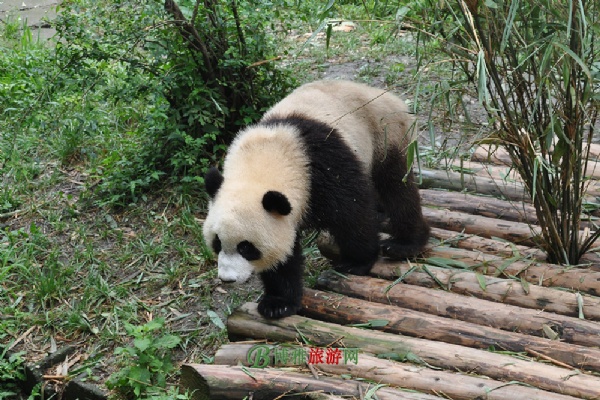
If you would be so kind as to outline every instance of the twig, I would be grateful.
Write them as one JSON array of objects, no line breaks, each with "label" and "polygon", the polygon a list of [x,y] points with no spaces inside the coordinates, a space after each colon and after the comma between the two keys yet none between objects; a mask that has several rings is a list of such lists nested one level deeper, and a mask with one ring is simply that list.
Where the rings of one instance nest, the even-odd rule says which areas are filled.
[{"label": "twig", "polygon": [[315,368],[312,364],[307,364],[308,368],[313,376],[314,378],[318,380],[319,378],[318,374]]},{"label": "twig", "polygon": [[577,369],[570,365],[557,360],[531,349],[527,348],[525,348],[526,352],[527,352],[537,357],[541,358],[554,364],[571,370]]},{"label": "twig", "polygon": [[0,214],[0,220],[9,218],[17,214],[24,212],[24,210],[23,209],[19,209],[17,210],[16,210]]},{"label": "twig", "polygon": [[65,381],[69,379],[69,376],[63,375],[42,375],[42,378],[45,380],[64,381]]},{"label": "twig", "polygon": [[9,351],[13,348],[19,343],[27,336],[36,328],[36,326],[32,326],[25,332],[21,335],[8,347],[7,351]]},{"label": "twig", "polygon": [[281,56],[277,56],[269,59],[258,61],[247,66],[249,67],[246,68],[250,68],[262,65],[270,62],[275,61],[282,59],[282,57]]}]

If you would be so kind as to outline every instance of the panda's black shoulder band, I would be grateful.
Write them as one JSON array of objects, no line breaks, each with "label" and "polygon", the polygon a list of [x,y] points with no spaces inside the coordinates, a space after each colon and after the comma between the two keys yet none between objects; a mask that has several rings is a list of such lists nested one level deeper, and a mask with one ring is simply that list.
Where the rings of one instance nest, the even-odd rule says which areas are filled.
[{"label": "panda's black shoulder band", "polygon": [[221,186],[223,181],[223,177],[217,168],[211,167],[207,172],[204,178],[205,186],[207,193],[213,199]]}]

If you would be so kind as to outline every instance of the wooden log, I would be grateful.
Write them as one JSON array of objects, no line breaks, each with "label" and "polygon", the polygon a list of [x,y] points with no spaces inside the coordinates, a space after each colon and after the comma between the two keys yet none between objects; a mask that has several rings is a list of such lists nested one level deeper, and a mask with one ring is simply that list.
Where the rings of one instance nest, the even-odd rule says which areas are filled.
[{"label": "wooden log", "polygon": [[[517,384],[508,385],[504,382],[469,375],[437,370],[386,360],[363,354],[359,355],[359,361],[356,365],[343,363],[319,364],[318,369],[330,374],[345,375],[351,375],[354,380],[358,378],[433,394],[443,394],[449,398],[456,400],[484,399],[489,400],[575,400],[574,397],[559,394]],[[253,345],[233,343],[221,346],[217,351],[214,358],[214,363],[221,365],[249,365],[246,361],[247,355]]]},{"label": "wooden log", "polygon": [[592,143],[587,144],[590,148],[590,156],[596,159],[596,160],[600,159],[600,144]]},{"label": "wooden log", "polygon": [[441,163],[440,168],[460,173],[468,174],[496,180],[511,182],[516,182],[523,184],[521,177],[517,170],[510,165],[499,165],[485,162],[456,159],[448,159]]},{"label": "wooden log", "polygon": [[[501,219],[485,217],[486,216],[468,214],[463,212],[452,211],[428,207],[423,207],[423,214],[426,220],[434,227],[468,233],[490,238],[497,237],[507,240],[514,243],[528,246],[535,247],[541,239],[541,229],[539,226],[521,222],[509,221]],[[581,240],[590,235],[590,231],[580,230],[580,236]],[[582,226],[589,226],[589,223],[583,223]]]},{"label": "wooden log", "polygon": [[[512,166],[513,163],[508,152],[504,148],[493,145],[479,145],[472,154],[471,160],[481,162],[504,166]],[[598,163],[598,157],[590,152],[590,157],[587,162],[587,167],[586,176],[595,179],[600,178],[600,166]],[[593,145],[594,151],[597,145]]]},{"label": "wooden log", "polygon": [[[463,193],[434,189],[420,189],[421,199],[424,206],[441,208],[453,211],[510,221],[519,222],[531,225],[536,225],[538,220],[534,206],[527,203],[502,200],[494,197]],[[596,230],[599,221],[597,217],[592,215],[582,214],[580,221],[580,229],[587,228],[591,230]]]},{"label": "wooden log", "polygon": [[[417,337],[475,348],[486,349],[491,347],[507,351],[544,355],[561,363],[577,368],[600,372],[600,349],[581,346],[524,334],[501,330],[494,327],[462,321],[459,325],[456,320],[396,306],[375,303],[342,295],[306,289],[301,314],[312,318],[345,325],[358,325],[377,320],[386,322],[372,328],[388,332]],[[486,313],[483,308],[479,313]],[[371,288],[367,282],[365,286]]]},{"label": "wooden log", "polygon": [[[476,235],[459,232],[433,227],[431,230],[431,236],[442,241],[443,244],[467,250],[473,250],[503,257],[511,257],[520,255],[525,259],[532,259],[543,262],[547,259],[546,253],[542,249],[521,245],[517,245],[508,241],[486,238]],[[600,271],[600,256],[594,252],[588,252],[581,257],[580,262],[580,267],[588,268],[594,271]]]},{"label": "wooden log", "polygon": [[[524,182],[516,169],[508,165],[498,165],[475,161],[449,160],[439,166],[444,170],[450,170],[454,172],[482,177],[510,183],[516,182],[524,186]],[[592,174],[591,178],[587,181],[584,195],[588,201],[593,201],[595,197],[600,196],[600,184],[597,180],[600,176],[599,171],[595,170]],[[598,168],[597,160],[594,160],[593,167]]]},{"label": "wooden log", "polygon": [[464,371],[506,381],[519,381],[546,390],[585,399],[598,399],[600,395],[600,378],[555,366],[524,360],[506,355],[450,344],[368,330],[342,326],[298,316],[293,316],[277,320],[266,320],[258,314],[255,303],[247,303],[240,307],[228,318],[227,327],[231,339],[242,338],[266,339],[280,342],[307,341],[315,346],[330,346],[335,343],[343,342],[346,347],[358,348],[365,352],[397,359],[409,358],[418,362],[441,368],[459,371]]},{"label": "wooden log", "polygon": [[424,189],[444,189],[456,191],[467,191],[517,201],[529,201],[529,196],[521,183],[513,183],[449,171],[433,170],[421,168],[418,172],[417,182],[420,182],[420,187]]},{"label": "wooden log", "polygon": [[452,211],[423,207],[423,215],[430,225],[434,227],[477,235],[489,238],[498,237],[517,244],[536,247],[536,238],[541,232],[540,228],[523,223],[498,219]]},{"label": "wooden log", "polygon": [[[250,398],[257,400],[271,400],[280,397],[285,394],[328,394],[350,396],[359,398],[376,385],[364,382],[319,376],[318,380],[311,375],[294,371],[271,368],[248,368],[239,366],[194,364],[183,364],[181,370],[181,386],[192,393],[192,400],[228,400]],[[382,387],[374,391],[379,399],[410,400],[440,400],[440,397],[419,393],[409,392]]]},{"label": "wooden log", "polygon": [[533,259],[540,261],[546,261],[547,255],[543,250],[533,247],[515,244],[505,240],[492,239],[483,237],[478,235],[454,231],[441,228],[431,227],[431,236],[442,241],[442,244],[467,250],[474,250],[483,252],[502,257],[511,257],[519,255],[524,258]]},{"label": "wooden log", "polygon": [[490,218],[499,218],[504,220],[536,224],[537,218],[535,208],[529,204],[518,202],[512,202],[487,196],[482,196],[464,193],[430,189],[421,189],[420,192],[423,205],[443,208],[448,210],[484,216]]},{"label": "wooden log", "polygon": [[521,261],[520,256],[513,259],[507,259],[486,253],[442,246],[432,247],[428,252],[426,256],[445,258],[466,264],[473,270],[484,274],[512,278],[518,278],[538,285],[564,288],[592,295],[589,299],[590,303],[585,304],[584,310],[586,318],[600,320],[600,307],[598,307],[598,295],[600,295],[600,272],[585,268],[566,267],[554,264],[531,261]]},{"label": "wooden log", "polygon": [[[528,246],[518,245],[493,235],[495,239],[487,238],[475,234],[434,227],[431,227],[431,237],[439,240],[441,246],[448,246],[466,250],[472,250],[491,254],[502,257],[511,257],[520,256],[524,259],[534,259],[542,262],[546,260],[547,256],[543,250]],[[337,246],[333,237],[326,232],[322,232],[319,236],[317,243],[319,249],[322,255],[331,260],[337,260],[339,257],[339,247]],[[600,265],[600,259],[594,256],[593,260],[591,259],[587,262],[598,262]],[[386,224],[383,228],[383,233],[388,233],[388,227]]]},{"label": "wooden log", "polygon": [[[318,280],[318,288],[376,302],[393,305],[443,317],[456,319],[482,325],[489,326],[508,331],[544,337],[557,333],[560,340],[585,346],[597,347],[600,342],[600,326],[596,323],[540,310],[524,309],[513,305],[501,303],[493,303],[487,300],[469,297],[441,290],[435,290],[408,284],[393,284],[389,281],[377,278],[350,276],[343,278],[330,272],[324,272]],[[495,310],[491,314],[488,310]]]},{"label": "wooden log", "polygon": [[480,162],[491,163],[497,165],[511,166],[513,164],[509,154],[504,148],[499,146],[493,145],[480,145],[475,148],[471,156],[471,160]]},{"label": "wooden log", "polygon": [[[534,335],[550,337],[554,331],[558,337],[568,342],[592,347],[600,344],[600,324],[572,317],[578,315],[578,301],[575,293],[532,285],[524,287],[523,283],[518,281],[478,275],[471,271],[443,268],[417,263],[395,263],[379,262],[373,267],[372,274],[390,280],[402,276],[402,281],[410,285],[439,289],[442,284],[444,290],[463,295],[476,297],[480,299],[536,310],[537,311],[522,310],[523,316],[518,321],[523,323],[515,329],[513,317],[509,317],[509,325],[503,325],[508,321],[495,321],[492,326],[511,331],[515,330]],[[473,303],[472,306],[482,307],[464,315],[476,317],[469,319],[461,319],[476,323],[480,323],[479,312],[485,312],[484,307],[495,307],[487,302]],[[554,313],[560,315],[550,315],[542,325],[540,322],[540,308],[546,313]],[[568,326],[570,332],[576,332],[575,336],[570,335],[561,337],[560,333]],[[592,304],[597,298],[583,298],[585,304]],[[548,331],[544,331],[543,324],[545,324]]]}]

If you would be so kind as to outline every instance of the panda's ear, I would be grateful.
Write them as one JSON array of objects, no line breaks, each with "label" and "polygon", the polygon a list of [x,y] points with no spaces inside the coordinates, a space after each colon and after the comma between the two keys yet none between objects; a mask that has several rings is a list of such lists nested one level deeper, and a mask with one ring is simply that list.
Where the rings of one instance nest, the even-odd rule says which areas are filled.
[{"label": "panda's ear", "polygon": [[290,203],[286,196],[282,193],[277,191],[267,191],[263,197],[262,204],[265,210],[269,212],[275,212],[283,216],[290,214],[292,208]]},{"label": "panda's ear", "polygon": [[211,167],[207,172],[204,178],[205,186],[207,192],[211,199],[214,198],[221,185],[223,181],[223,177],[217,168]]}]

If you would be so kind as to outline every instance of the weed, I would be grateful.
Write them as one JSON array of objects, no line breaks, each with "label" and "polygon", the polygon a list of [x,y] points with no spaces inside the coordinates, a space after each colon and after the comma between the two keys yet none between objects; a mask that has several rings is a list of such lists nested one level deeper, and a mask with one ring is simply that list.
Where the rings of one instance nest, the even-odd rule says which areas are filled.
[{"label": "weed", "polygon": [[130,324],[125,324],[126,333],[133,338],[133,346],[116,348],[114,353],[118,358],[120,369],[111,375],[107,382],[107,387],[116,390],[129,399],[134,394],[138,399],[142,396],[155,395],[163,393],[166,386],[167,376],[174,372],[175,368],[171,360],[171,350],[180,344],[181,339],[177,336],[163,333],[164,323],[164,318],[157,318],[141,326],[134,326]]},{"label": "weed", "polygon": [[[25,372],[24,368],[25,364],[23,358],[24,352],[10,353],[8,351],[9,345],[0,346],[0,381],[2,384],[0,387],[0,399],[7,399],[17,395],[19,392],[20,383],[25,380]],[[4,340],[7,334],[0,333],[0,340]],[[0,332],[5,331],[0,321]]]}]

